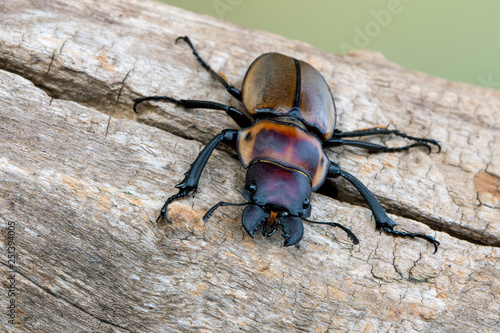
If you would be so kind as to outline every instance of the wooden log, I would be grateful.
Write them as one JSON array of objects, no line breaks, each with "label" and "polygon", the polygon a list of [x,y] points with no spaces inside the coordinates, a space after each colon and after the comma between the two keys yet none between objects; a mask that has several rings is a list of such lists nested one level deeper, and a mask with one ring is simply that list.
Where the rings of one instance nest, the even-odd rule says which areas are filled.
[{"label": "wooden log", "polygon": [[[7,1],[2,4],[0,38],[0,200],[2,308],[1,328],[5,331],[101,331],[122,332],[193,331],[369,331],[473,331],[492,332],[498,329],[500,306],[500,116],[500,92],[448,81],[401,68],[374,52],[358,51],[343,55],[329,54],[300,43],[153,2],[129,0],[50,2]],[[241,208],[224,207],[205,225],[200,217],[217,201],[243,202],[244,171],[231,150],[217,149],[204,171],[196,197],[176,201],[168,212],[173,224],[155,222],[161,207],[205,143],[223,128],[237,128],[225,113],[206,110],[187,110],[167,104],[142,105],[138,116],[132,112],[132,100],[140,96],[159,94],[182,98],[212,100],[242,108],[197,62],[186,45],[173,43],[178,35],[189,35],[204,58],[238,87],[251,61],[263,52],[279,52],[307,61],[321,72],[332,89],[339,111],[338,128],[345,130],[388,124],[412,135],[439,139],[444,150],[439,154],[418,150],[395,154],[370,154],[355,148],[327,149],[328,156],[367,184],[402,230],[426,232],[442,242],[435,255],[426,241],[397,238],[375,232],[371,214],[353,188],[338,179],[328,184],[330,190],[312,196],[313,219],[339,222],[352,229],[361,242],[354,246],[342,231],[317,225],[305,225],[305,235],[298,248],[283,248],[281,236],[250,238],[240,224]],[[375,138],[371,141],[396,146],[407,142],[399,138]],[[14,319],[9,318],[9,304],[14,304]],[[7,255],[15,253],[15,264]]]}]

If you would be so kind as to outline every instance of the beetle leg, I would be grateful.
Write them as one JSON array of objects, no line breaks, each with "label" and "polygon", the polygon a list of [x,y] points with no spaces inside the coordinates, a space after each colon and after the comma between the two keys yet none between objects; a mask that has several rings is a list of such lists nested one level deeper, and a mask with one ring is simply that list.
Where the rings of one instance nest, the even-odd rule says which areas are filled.
[{"label": "beetle leg", "polygon": [[235,146],[238,132],[237,130],[226,129],[212,139],[200,153],[196,159],[191,165],[190,169],[185,174],[185,178],[178,184],[174,187],[179,188],[179,192],[167,199],[161,210],[161,212],[156,222],[163,218],[169,222],[171,222],[166,216],[167,206],[173,201],[187,195],[191,192],[195,193],[203,170],[210,156],[218,144],[222,142],[234,147]]},{"label": "beetle leg", "polygon": [[161,101],[165,101],[173,103],[177,105],[182,106],[188,109],[195,108],[200,108],[225,111],[241,128],[246,128],[252,126],[252,120],[245,114],[241,111],[231,106],[228,106],[220,103],[208,101],[196,100],[178,100],[171,97],[165,96],[150,96],[146,97],[142,97],[135,100],[133,108],[134,112],[137,113],[137,105],[143,102],[150,100]]},{"label": "beetle leg", "polygon": [[[340,138],[353,137],[360,137],[372,135],[387,135],[392,134],[411,140],[416,141],[421,146],[426,146],[430,149],[429,143],[438,147],[438,152],[442,151],[438,141],[433,139],[422,138],[410,136],[397,130],[391,130],[386,127],[376,127],[358,130],[353,131],[349,132],[343,132],[339,130],[335,130],[332,137],[334,139],[326,141],[327,144],[331,140],[334,146],[337,145],[336,139]],[[409,146],[402,147],[402,149],[406,149],[412,145],[407,145]],[[383,150],[379,152],[388,152]]]},{"label": "beetle leg", "polygon": [[389,218],[385,211],[380,205],[368,188],[355,177],[349,173],[341,169],[339,165],[330,161],[328,172],[328,177],[337,177],[341,176],[350,182],[361,194],[367,203],[374,216],[376,223],[376,228],[394,236],[398,236],[416,238],[421,238],[433,244],[435,249],[434,253],[436,253],[440,243],[432,237],[421,233],[413,233],[401,232],[393,229],[396,223]]},{"label": "beetle leg", "polygon": [[338,139],[331,139],[324,143],[324,147],[338,146],[343,145],[347,145],[354,146],[366,149],[370,152],[376,153],[385,152],[398,152],[403,150],[407,150],[413,147],[420,146],[424,146],[428,149],[428,153],[431,153],[431,148],[427,142],[420,141],[401,147],[395,147],[393,148],[373,143],[365,141],[357,140],[345,140],[340,138]]},{"label": "beetle leg", "polygon": [[225,78],[220,74],[214,71],[201,57],[190,40],[188,36],[181,36],[176,39],[176,44],[180,40],[184,40],[189,46],[192,50],[193,54],[200,63],[212,76],[222,84],[231,95],[240,101],[242,101],[241,91],[235,87],[227,82]]}]

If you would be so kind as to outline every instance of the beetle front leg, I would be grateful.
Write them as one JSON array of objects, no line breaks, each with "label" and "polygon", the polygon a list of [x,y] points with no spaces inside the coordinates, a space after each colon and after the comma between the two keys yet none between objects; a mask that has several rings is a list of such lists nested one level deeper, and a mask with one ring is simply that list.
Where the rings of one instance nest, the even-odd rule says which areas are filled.
[{"label": "beetle front leg", "polygon": [[226,129],[212,139],[199,154],[195,160],[191,165],[190,169],[185,174],[185,178],[178,184],[175,187],[179,189],[178,193],[168,198],[162,208],[159,216],[157,222],[162,218],[169,222],[172,222],[166,217],[166,213],[168,205],[175,200],[186,196],[191,192],[195,193],[203,170],[209,158],[216,147],[221,142],[225,143],[233,147],[236,145],[236,141],[238,133],[237,130]]},{"label": "beetle front leg", "polygon": [[349,173],[341,169],[339,165],[330,161],[328,172],[328,177],[337,177],[341,176],[350,182],[361,194],[367,203],[374,216],[376,223],[376,228],[394,236],[398,236],[416,238],[421,238],[429,242],[434,245],[435,249],[434,253],[436,253],[440,243],[431,236],[419,233],[411,233],[398,231],[393,229],[397,224],[391,220],[369,189],[355,177]]}]

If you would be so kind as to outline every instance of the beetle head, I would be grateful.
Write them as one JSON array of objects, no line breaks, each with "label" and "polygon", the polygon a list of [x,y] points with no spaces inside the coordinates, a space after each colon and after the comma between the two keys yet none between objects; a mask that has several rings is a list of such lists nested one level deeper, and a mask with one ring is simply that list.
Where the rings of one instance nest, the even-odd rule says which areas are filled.
[{"label": "beetle head", "polygon": [[281,223],[284,232],[285,246],[293,245],[299,242],[303,234],[303,228],[301,217],[308,218],[311,212],[310,197],[312,192],[310,179],[303,173],[295,169],[291,169],[272,162],[264,162],[260,161],[253,164],[249,167],[246,176],[246,184],[242,195],[251,203],[245,210],[242,217],[243,225],[252,238],[255,231],[262,227],[262,232],[268,236],[272,235]]}]

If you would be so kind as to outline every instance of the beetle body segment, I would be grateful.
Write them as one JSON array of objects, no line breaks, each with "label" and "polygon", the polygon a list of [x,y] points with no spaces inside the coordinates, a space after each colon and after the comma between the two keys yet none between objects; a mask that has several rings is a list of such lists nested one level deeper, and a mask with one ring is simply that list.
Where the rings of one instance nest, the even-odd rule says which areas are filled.
[{"label": "beetle body segment", "polygon": [[287,168],[274,162],[264,161],[257,161],[248,168],[246,178],[246,184],[243,191],[244,198],[252,203],[245,210],[242,216],[243,225],[252,238],[255,231],[261,228],[264,235],[272,236],[280,224],[283,229],[285,240],[284,246],[294,245],[299,242],[303,234],[303,227],[301,219],[309,217],[311,213],[310,197],[312,192],[310,178],[302,172],[295,169]]},{"label": "beetle body segment", "polygon": [[260,161],[253,164],[248,168],[246,178],[246,184],[243,191],[243,195],[246,200],[265,209],[269,216],[271,211],[285,212],[295,216],[305,217],[309,217],[311,212],[310,201],[310,197],[312,192],[309,178],[303,173],[295,169],[287,168],[275,163],[264,161]]},{"label": "beetle body segment", "polygon": [[237,150],[241,163],[245,169],[257,161],[270,161],[283,166],[301,171],[309,177],[313,191],[320,187],[326,177],[328,169],[328,159],[322,149],[322,143],[313,135],[294,125],[268,120],[262,120],[255,123],[252,127],[240,130],[237,141]]},{"label": "beetle body segment", "polygon": [[250,115],[256,118],[272,118],[278,116],[293,116],[302,122],[308,130],[315,134],[324,141],[329,139],[332,135],[336,124],[336,109],[331,91],[322,75],[310,65],[302,61],[277,53],[268,53],[260,56],[250,66],[243,81],[242,90],[242,101]]}]

